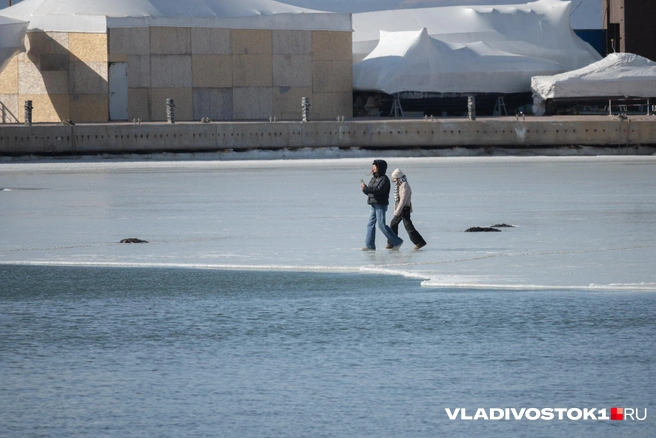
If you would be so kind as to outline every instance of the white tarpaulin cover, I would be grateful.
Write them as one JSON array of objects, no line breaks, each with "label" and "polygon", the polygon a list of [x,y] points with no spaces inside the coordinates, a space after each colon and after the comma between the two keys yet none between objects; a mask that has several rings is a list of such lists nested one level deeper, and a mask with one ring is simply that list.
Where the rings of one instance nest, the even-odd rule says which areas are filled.
[{"label": "white tarpaulin cover", "polygon": [[442,42],[429,36],[426,29],[419,31],[397,32],[381,32],[380,44],[368,57],[354,66],[354,88],[360,90],[376,90],[390,94],[407,91],[451,93],[483,93],[492,92],[513,93],[526,91],[532,75],[536,73],[557,73],[562,71],[562,66],[554,61],[532,57],[511,54],[494,48],[483,42],[477,42],[466,45]]},{"label": "white tarpaulin cover", "polygon": [[105,32],[108,27],[147,26],[185,26],[240,28],[307,29],[351,30],[351,23],[348,14],[330,14],[281,3],[271,0],[77,0],[24,0],[23,2],[1,11],[1,15],[31,22],[29,29],[48,31],[75,32]]},{"label": "white tarpaulin cover", "polygon": [[544,104],[547,99],[587,97],[656,97],[656,62],[631,53],[614,53],[599,61],[582,68],[553,76],[537,76],[532,78],[531,87],[533,92],[534,108],[534,113],[539,115],[544,114]]},{"label": "white tarpaulin cover", "polygon": [[0,72],[5,68],[7,64],[15,54],[20,52],[25,51],[23,40],[29,24],[28,22],[13,19],[0,16]]},{"label": "white tarpaulin cover", "polygon": [[[408,91],[447,92],[463,93],[472,92],[530,92],[530,77],[537,75],[553,74],[576,69],[602,59],[596,51],[574,33],[569,24],[570,2],[558,0],[542,0],[526,4],[497,6],[467,6],[412,9],[353,14],[354,88],[358,90],[377,90],[389,93]],[[505,79],[495,75],[508,75]]]}]

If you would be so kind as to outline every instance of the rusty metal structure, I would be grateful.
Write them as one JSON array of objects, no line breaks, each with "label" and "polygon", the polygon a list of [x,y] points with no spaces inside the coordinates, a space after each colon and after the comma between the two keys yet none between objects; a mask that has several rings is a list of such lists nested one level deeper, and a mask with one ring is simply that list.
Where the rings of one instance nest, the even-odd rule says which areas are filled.
[{"label": "rusty metal structure", "polygon": [[656,61],[656,33],[653,26],[656,22],[656,10],[653,0],[603,0],[603,24],[606,31],[606,53],[623,52],[633,53]]}]

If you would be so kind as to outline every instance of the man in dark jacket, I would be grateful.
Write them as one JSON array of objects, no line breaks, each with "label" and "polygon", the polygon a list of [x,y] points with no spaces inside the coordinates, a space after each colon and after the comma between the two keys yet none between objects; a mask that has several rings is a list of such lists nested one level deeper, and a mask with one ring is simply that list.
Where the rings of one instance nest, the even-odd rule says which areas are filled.
[{"label": "man in dark jacket", "polygon": [[386,218],[385,218],[389,203],[389,197],[391,185],[389,178],[385,175],[387,168],[387,163],[383,160],[374,160],[372,167],[372,172],[373,176],[367,186],[362,180],[361,188],[362,192],[368,196],[368,203],[371,207],[365,242],[365,247],[362,248],[363,251],[372,251],[376,249],[375,242],[376,224],[381,231],[392,245],[392,249],[396,250],[402,245],[403,240],[386,225]]}]

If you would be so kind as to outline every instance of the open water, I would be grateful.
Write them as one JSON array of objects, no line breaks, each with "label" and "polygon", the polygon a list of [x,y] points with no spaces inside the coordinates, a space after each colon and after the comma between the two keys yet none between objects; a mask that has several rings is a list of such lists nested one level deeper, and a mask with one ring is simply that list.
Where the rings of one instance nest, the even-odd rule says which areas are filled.
[{"label": "open water", "polygon": [[[429,246],[414,252],[408,239],[399,252],[385,251],[379,235],[376,253],[361,253],[368,210],[358,186],[372,159],[264,161],[153,161],[0,163],[0,437],[63,436],[379,437],[492,436],[652,437],[656,428],[656,347],[656,157],[526,158],[389,158],[387,162],[405,171],[414,190],[414,221]],[[645,420],[450,420],[445,409],[465,408],[470,416],[479,408],[586,408],[609,409],[613,407],[636,408]],[[497,233],[463,233],[466,228],[504,222],[516,226]],[[127,236],[149,240],[147,244],[118,244]]]}]

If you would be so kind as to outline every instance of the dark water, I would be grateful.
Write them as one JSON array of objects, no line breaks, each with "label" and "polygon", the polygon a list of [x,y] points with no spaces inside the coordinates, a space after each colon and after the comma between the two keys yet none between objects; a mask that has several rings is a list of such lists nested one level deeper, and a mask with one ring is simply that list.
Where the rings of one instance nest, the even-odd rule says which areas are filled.
[{"label": "dark water", "polygon": [[[417,282],[392,276],[174,269],[0,266],[0,437],[209,437],[386,437],[487,436],[578,437],[656,437],[656,294],[647,292],[434,290],[421,288]],[[478,408],[647,408],[650,415],[645,421],[475,421],[449,420],[444,408],[465,407],[470,415]]]}]

